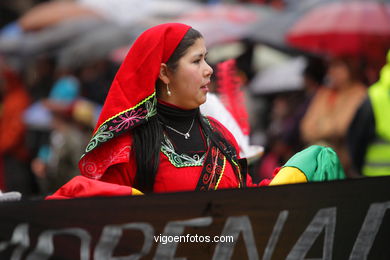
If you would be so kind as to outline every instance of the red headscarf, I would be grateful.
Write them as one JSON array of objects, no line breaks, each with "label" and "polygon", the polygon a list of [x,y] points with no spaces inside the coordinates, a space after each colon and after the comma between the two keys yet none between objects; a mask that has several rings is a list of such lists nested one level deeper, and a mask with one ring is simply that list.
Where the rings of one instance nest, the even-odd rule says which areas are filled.
[{"label": "red headscarf", "polygon": [[150,28],[138,37],[118,71],[112,83],[92,138],[87,147],[84,155],[79,163],[79,167],[82,174],[88,177],[96,179],[100,178],[108,167],[114,164],[128,161],[131,143],[130,135],[121,135],[126,132],[144,122],[156,114],[155,84],[158,77],[161,63],[166,63],[184,36],[190,28],[188,25],[177,23],[166,23]]}]

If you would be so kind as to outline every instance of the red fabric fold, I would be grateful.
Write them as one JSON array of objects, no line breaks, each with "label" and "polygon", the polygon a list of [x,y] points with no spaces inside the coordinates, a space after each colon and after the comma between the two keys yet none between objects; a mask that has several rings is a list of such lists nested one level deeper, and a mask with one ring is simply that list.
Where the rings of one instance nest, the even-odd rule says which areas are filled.
[{"label": "red fabric fold", "polygon": [[112,183],[109,183],[97,180],[90,179],[83,176],[76,176],[53,194],[46,197],[46,200],[59,199],[82,198],[90,197],[109,196],[123,196],[132,195],[132,188],[128,186],[125,186]]}]

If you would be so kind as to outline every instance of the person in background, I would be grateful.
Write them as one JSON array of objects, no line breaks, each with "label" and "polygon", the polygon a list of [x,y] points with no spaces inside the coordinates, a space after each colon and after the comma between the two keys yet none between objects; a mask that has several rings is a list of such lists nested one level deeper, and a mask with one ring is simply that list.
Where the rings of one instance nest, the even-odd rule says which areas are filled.
[{"label": "person in background", "polygon": [[87,134],[77,122],[73,116],[73,109],[80,92],[80,83],[73,75],[66,75],[59,78],[55,83],[47,99],[42,100],[43,106],[47,109],[51,116],[50,125],[51,123],[51,130],[48,143],[42,144],[36,156],[31,163],[32,170],[36,176],[39,186],[41,195],[46,195],[55,191],[71,179],[79,174],[78,167],[78,162],[88,141]]},{"label": "person in background", "polygon": [[32,194],[34,185],[32,173],[29,169],[29,163],[30,155],[25,142],[26,127],[22,120],[24,112],[30,103],[30,98],[19,75],[0,60],[0,95],[1,99],[0,106],[0,189],[4,191],[17,191],[26,194]]},{"label": "person in background", "polygon": [[323,84],[323,78],[326,71],[323,60],[316,57],[309,57],[307,65],[302,73],[303,81],[303,91],[278,94],[273,98],[270,114],[270,122],[266,131],[267,137],[267,152],[259,164],[257,174],[259,179],[269,178],[272,176],[274,169],[287,160],[294,154],[305,148],[305,144],[302,140],[300,133],[300,126],[302,119],[305,114],[312,99]]},{"label": "person in background", "polygon": [[379,81],[369,87],[367,96],[359,107],[349,127],[347,137],[348,149],[351,159],[354,171],[358,174],[364,176],[377,176],[390,175],[390,50],[387,55],[387,64],[381,69]]},{"label": "person in background", "polygon": [[358,107],[366,95],[367,90],[366,87],[359,78],[358,64],[351,58],[341,57],[332,59],[329,64],[327,74],[327,81],[324,86],[319,89],[310,103],[309,107],[302,120],[300,128],[303,141],[307,145],[318,144],[327,145],[333,148],[339,156],[346,173],[350,177],[356,177],[350,169],[350,160],[348,154],[345,140],[348,127]]},{"label": "person in background", "polygon": [[301,99],[299,100],[299,104],[295,104],[294,111],[290,117],[287,124],[285,129],[284,138],[289,146],[292,148],[293,153],[300,151],[304,148],[304,143],[301,136],[300,129],[300,125],[303,118],[313,98],[321,87],[323,87],[325,74],[326,70],[324,61],[320,58],[312,57],[308,57],[308,63],[303,72],[303,80],[304,84],[303,95]]}]

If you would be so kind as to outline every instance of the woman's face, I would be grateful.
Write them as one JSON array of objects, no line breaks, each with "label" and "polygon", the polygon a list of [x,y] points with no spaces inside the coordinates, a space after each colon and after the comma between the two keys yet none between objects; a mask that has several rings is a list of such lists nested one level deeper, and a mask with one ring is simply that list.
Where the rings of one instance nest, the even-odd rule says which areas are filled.
[{"label": "woman's face", "polygon": [[331,85],[336,88],[341,87],[350,82],[350,74],[347,65],[341,62],[336,62],[331,64],[328,70],[328,75]]},{"label": "woman's face", "polygon": [[[206,101],[206,95],[209,89],[210,78],[213,72],[213,70],[206,61],[207,49],[206,51],[205,43],[203,38],[198,38],[192,46],[188,48],[185,55],[179,59],[177,69],[173,71],[168,70],[169,88],[172,94],[169,96],[164,93],[160,99],[184,109],[193,109],[198,107]],[[166,88],[162,87],[162,92],[166,92]]]}]

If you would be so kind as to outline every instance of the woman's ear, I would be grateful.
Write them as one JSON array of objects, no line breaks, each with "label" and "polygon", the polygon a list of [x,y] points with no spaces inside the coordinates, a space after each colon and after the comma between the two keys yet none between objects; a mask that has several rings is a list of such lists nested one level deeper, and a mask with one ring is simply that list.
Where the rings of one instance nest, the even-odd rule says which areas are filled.
[{"label": "woman's ear", "polygon": [[164,84],[169,84],[170,82],[168,75],[168,68],[166,64],[165,63],[161,63],[160,67],[159,78]]}]

